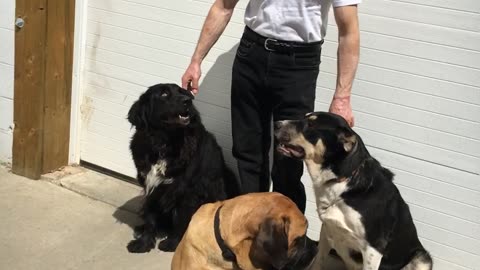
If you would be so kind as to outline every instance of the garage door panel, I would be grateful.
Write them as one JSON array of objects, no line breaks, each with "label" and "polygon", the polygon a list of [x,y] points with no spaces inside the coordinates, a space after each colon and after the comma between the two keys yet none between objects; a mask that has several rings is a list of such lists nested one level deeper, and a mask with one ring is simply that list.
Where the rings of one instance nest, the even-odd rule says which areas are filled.
[{"label": "garage door panel", "polygon": [[[94,48],[88,52],[95,51],[95,48],[103,50],[107,53],[117,54],[135,58],[141,61],[141,60],[148,61],[149,63],[165,65],[174,69],[182,69],[190,63],[190,57],[184,56],[179,54],[144,46],[134,44],[104,37],[96,39],[94,35],[89,35],[89,39],[87,39],[87,45]],[[233,62],[233,58],[232,54],[227,56],[221,56],[221,58],[230,58],[230,65],[226,66],[216,63],[205,62],[202,66],[203,71],[206,75],[208,72],[229,86],[229,82],[231,75],[231,62]],[[91,59],[96,59],[96,55],[90,54]],[[168,77],[168,74],[162,74],[162,76]]]},{"label": "garage door panel", "polygon": [[[479,5],[468,0],[457,0],[455,10],[451,10],[453,1],[428,0],[413,4],[408,0],[388,1],[372,0],[359,7],[362,35],[361,60],[353,90],[353,105],[357,122],[355,128],[364,139],[372,155],[396,174],[396,184],[409,205],[422,240],[435,257],[435,269],[473,269],[478,265],[480,234],[480,178],[479,174],[480,132],[480,92],[477,87],[480,82],[480,42],[479,25],[472,23],[478,14],[463,11]],[[142,0],[89,1],[87,29],[87,46],[85,63],[83,121],[81,148],[81,158],[85,160],[131,176],[135,173],[127,145],[133,131],[125,117],[131,105],[148,86],[162,82],[179,82],[194,50],[201,26],[213,0],[192,1]],[[200,94],[194,99],[207,129],[214,133],[230,166],[236,166],[231,152],[230,95],[231,66],[243,27],[243,9],[248,1],[239,3],[231,23],[202,65],[203,77]],[[327,110],[336,82],[336,40],[338,32],[331,17],[329,30],[324,47],[315,106],[317,110]],[[308,197],[306,215],[310,222],[308,233],[314,238],[318,237],[321,223],[316,212],[315,201],[309,176],[302,177]]]},{"label": "garage door panel", "polygon": [[[353,86],[354,95],[374,99],[428,111],[472,121],[476,122],[480,122],[480,117],[475,115],[480,115],[480,105],[471,102],[466,102],[449,99],[440,96],[422,92],[421,89],[417,90],[411,90],[400,87],[393,87],[360,79],[356,79]],[[324,94],[316,97],[322,101],[329,102],[333,93],[336,81],[336,75],[332,73],[323,72],[319,75],[317,91],[322,94],[323,89],[332,89]],[[474,88],[470,88],[472,95],[476,95],[479,91]],[[462,95],[455,91],[450,90],[451,94]],[[478,95],[480,102],[480,93]]]},{"label": "garage door panel", "polygon": [[424,144],[444,149],[464,153],[476,157],[480,157],[480,141],[451,134],[440,131],[429,129],[423,127],[389,119],[384,117],[377,116],[355,110],[356,123],[358,127],[367,127],[373,131],[379,132]]},{"label": "garage door panel", "polygon": [[[448,46],[462,48],[476,51],[480,51],[477,44],[480,44],[480,33],[471,31],[460,31],[456,29],[407,21],[406,20],[392,19],[387,17],[376,15],[362,14],[360,6],[360,21],[362,31],[366,31],[410,39]],[[329,22],[333,24],[334,22],[333,14],[330,13]],[[391,30],[395,28],[395,32]]]},{"label": "garage door panel", "polygon": [[478,1],[474,0],[424,0],[421,2],[419,2],[415,0],[394,0],[392,1],[407,3],[417,4],[443,8],[456,10],[460,10],[468,12],[473,12],[480,13],[480,6],[478,5]]},{"label": "garage door panel", "polygon": [[480,219],[480,208],[472,206],[431,194],[431,193],[424,192],[404,186],[397,184],[398,187],[404,199],[409,203],[417,205],[437,211],[449,215],[462,219],[475,223],[478,223]]},{"label": "garage door panel", "polygon": [[[194,45],[196,40],[191,37],[198,37],[200,30],[195,30],[195,29],[160,22],[148,20],[142,18],[119,14],[94,8],[88,8],[89,16],[89,20],[108,24],[142,32],[153,34],[157,34],[161,36],[169,37],[173,36],[182,41],[190,42]],[[227,36],[223,36],[217,41],[216,47],[228,51],[238,43],[238,37],[235,38]]]},{"label": "garage door panel", "polygon": [[[416,57],[402,55],[397,53],[381,51],[362,47],[361,52],[361,64],[376,67],[412,74],[443,80],[451,82],[465,84],[474,86],[479,84],[480,80],[479,78],[480,70],[477,69],[459,66],[437,61],[428,60]],[[327,41],[322,52],[324,61],[327,57],[336,58],[337,52],[335,44]],[[435,64],[435,68],[431,67]]]},{"label": "garage door panel", "polygon": [[[184,41],[172,38],[171,36],[165,36],[157,33],[153,34],[125,28],[104,23],[92,21],[88,21],[87,26],[88,34],[96,36],[99,36],[98,39],[104,38],[108,38],[131,43],[165,51],[189,57],[191,56],[195,48],[195,44],[192,40]],[[204,60],[204,62],[212,62],[231,65],[231,61],[226,61],[219,57],[225,53],[225,51],[214,47],[210,51]],[[233,58],[234,54],[230,57]]]},{"label": "garage door panel", "polygon": [[[431,240],[422,238],[421,240],[427,250],[435,257],[441,258],[446,261],[465,267],[469,269],[474,269],[478,266],[479,256],[466,252],[444,245],[443,245]],[[437,269],[436,265],[434,269]]]},{"label": "garage door panel", "polygon": [[[480,32],[480,24],[478,24],[478,14],[470,12],[459,11],[452,9],[448,9],[416,4],[407,4],[394,1],[370,0],[370,4],[361,6],[360,11],[367,14],[380,15],[385,17],[408,21],[457,29]],[[425,14],[429,14],[429,16],[425,16]]]},{"label": "garage door panel", "polygon": [[429,128],[440,131],[442,131],[476,140],[477,139],[475,134],[480,134],[480,123],[470,121],[452,117],[417,109],[390,103],[357,96],[352,99],[352,102],[356,108],[363,112],[367,112],[375,115],[409,123]]},{"label": "garage door panel", "polygon": [[[460,48],[447,46],[409,39],[371,32],[361,30],[361,44],[362,48],[366,48],[408,56],[416,57],[423,59],[436,61],[467,67],[479,69],[480,67],[480,52],[473,51]],[[335,26],[328,29],[328,35],[324,38],[331,43],[336,43],[338,39],[338,30]]]},{"label": "garage door panel", "polygon": [[470,173],[453,168],[446,167],[438,164],[432,163],[427,160],[412,159],[412,158],[401,154],[389,152],[384,149],[377,148],[374,146],[370,146],[369,149],[370,153],[381,162],[384,166],[395,168],[430,178],[477,191],[480,191],[480,186],[479,175]]},{"label": "garage door panel", "polygon": [[477,223],[469,221],[456,217],[431,209],[418,205],[414,203],[408,203],[411,212],[415,222],[419,222],[431,225],[447,231],[476,240],[480,240],[480,225],[477,220]]},{"label": "garage door panel", "polygon": [[[180,1],[174,2],[166,0],[156,1],[158,0],[134,0],[130,2],[133,2],[143,4],[150,6],[174,10],[179,10],[188,11],[188,13],[197,15],[203,17],[205,17],[214,1],[213,0],[199,1]],[[243,12],[236,11],[232,17],[232,21],[238,23],[243,23]],[[237,8],[241,8],[246,6],[246,3],[241,3],[247,1],[239,1],[239,4],[237,4]]]},{"label": "garage door panel", "polygon": [[469,156],[464,154],[443,149],[422,144],[377,132],[376,132],[362,128],[357,128],[356,130],[368,145],[374,145],[375,147],[398,153],[402,153],[408,156],[436,163],[450,167],[458,168],[465,171],[478,174],[480,169],[478,165],[479,163],[479,159],[475,157]]},{"label": "garage door panel", "polygon": [[[480,104],[480,95],[476,88],[465,84],[460,84],[451,82],[397,71],[369,65],[364,65],[361,60],[356,76],[357,79],[384,85],[418,92],[448,98],[478,105]],[[321,71],[336,75],[336,59],[327,57],[322,58]]]},{"label": "garage door panel", "polygon": [[419,234],[421,234],[423,238],[430,239],[437,239],[438,243],[451,247],[456,247],[460,250],[468,253],[472,253],[478,256],[480,253],[480,240],[468,237],[445,230],[439,228],[422,222],[416,222],[416,227]]}]

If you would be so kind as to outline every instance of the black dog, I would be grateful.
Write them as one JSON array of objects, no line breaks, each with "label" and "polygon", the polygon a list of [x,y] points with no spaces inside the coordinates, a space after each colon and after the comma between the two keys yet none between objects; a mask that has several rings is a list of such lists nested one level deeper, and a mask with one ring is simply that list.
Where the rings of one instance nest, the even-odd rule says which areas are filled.
[{"label": "black dog", "polygon": [[157,236],[168,237],[159,243],[158,249],[165,251],[174,251],[182,237],[193,215],[198,208],[205,203],[228,199],[239,194],[239,186],[233,172],[226,167],[221,149],[213,135],[206,130],[201,121],[200,115],[192,103],[193,95],[188,91],[174,84],[159,84],[150,87],[132,106],[128,114],[128,120],[137,129],[130,143],[130,148],[137,171],[138,182],[144,187],[145,199],[141,215],[144,220],[144,225],[135,228],[136,239],[131,241],[127,247],[130,252],[140,253],[150,251],[155,245]]},{"label": "black dog", "polygon": [[362,269],[407,270],[432,270],[432,259],[419,240],[408,206],[402,198],[393,181],[393,173],[384,167],[370,155],[360,137],[348,125],[342,117],[330,113],[316,112],[308,114],[303,120],[293,121],[280,121],[275,123],[275,136],[280,143],[278,150],[286,156],[304,159],[311,176],[317,203],[317,208],[322,224],[318,255],[312,269],[322,269],[326,257],[330,249],[334,248],[346,264],[348,269]]}]

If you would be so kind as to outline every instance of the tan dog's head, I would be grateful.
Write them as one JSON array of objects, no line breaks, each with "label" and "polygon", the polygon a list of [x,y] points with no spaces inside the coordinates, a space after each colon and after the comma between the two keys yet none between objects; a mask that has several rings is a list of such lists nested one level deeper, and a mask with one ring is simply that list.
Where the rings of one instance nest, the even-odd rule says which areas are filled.
[{"label": "tan dog's head", "polygon": [[278,218],[267,218],[261,224],[250,251],[250,257],[255,266],[264,269],[270,269],[266,266],[272,266],[276,269],[306,269],[313,260],[317,253],[317,248],[315,242],[306,237],[307,222],[304,216],[296,209],[301,215],[285,215]]},{"label": "tan dog's head", "polygon": [[358,136],[349,126],[347,122],[340,116],[331,113],[321,112],[314,112],[306,115],[304,119],[300,120],[288,120],[275,122],[275,138],[279,141],[278,151],[284,155],[298,158],[306,160],[311,160],[318,164],[334,162],[341,160],[351,152],[354,151],[355,147],[360,140]]}]

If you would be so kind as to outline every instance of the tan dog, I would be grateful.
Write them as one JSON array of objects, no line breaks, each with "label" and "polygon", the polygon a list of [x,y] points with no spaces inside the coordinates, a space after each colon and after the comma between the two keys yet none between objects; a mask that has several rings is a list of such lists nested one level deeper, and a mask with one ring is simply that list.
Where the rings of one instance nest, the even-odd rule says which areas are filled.
[{"label": "tan dog", "polygon": [[290,199],[278,193],[253,193],[220,202],[205,204],[196,212],[191,221],[188,228],[175,252],[171,266],[171,270],[212,269],[304,269],[311,263],[316,254],[317,250],[315,243],[306,237],[308,224],[305,217]]}]

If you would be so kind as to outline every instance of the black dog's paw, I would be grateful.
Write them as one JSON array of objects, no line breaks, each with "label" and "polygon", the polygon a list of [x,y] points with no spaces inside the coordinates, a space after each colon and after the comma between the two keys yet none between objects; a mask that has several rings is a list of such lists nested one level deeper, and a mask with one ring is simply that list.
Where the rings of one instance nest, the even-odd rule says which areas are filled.
[{"label": "black dog's paw", "polygon": [[134,229],[133,235],[134,239],[138,239],[142,236],[144,231],[145,225],[137,225],[139,226],[135,226]]},{"label": "black dog's paw", "polygon": [[142,238],[134,240],[132,240],[127,246],[128,251],[132,253],[145,253],[150,251],[150,250],[154,248],[155,244],[155,242],[151,240],[146,240]]},{"label": "black dog's paw", "polygon": [[165,252],[174,252],[179,243],[179,239],[175,238],[167,238],[161,241],[160,242],[158,246],[159,249]]}]

